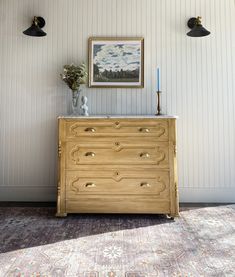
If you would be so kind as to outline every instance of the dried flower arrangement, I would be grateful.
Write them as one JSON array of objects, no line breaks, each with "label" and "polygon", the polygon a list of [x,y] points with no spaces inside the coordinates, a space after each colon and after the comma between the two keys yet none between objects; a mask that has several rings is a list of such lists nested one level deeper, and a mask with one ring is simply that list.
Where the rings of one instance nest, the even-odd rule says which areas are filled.
[{"label": "dried flower arrangement", "polygon": [[73,65],[75,64],[65,65],[64,68],[62,75],[61,73],[60,75],[62,79],[68,86],[72,91],[78,91],[81,85],[86,83],[88,74],[87,72],[86,65],[83,63],[79,64],[81,65]]}]

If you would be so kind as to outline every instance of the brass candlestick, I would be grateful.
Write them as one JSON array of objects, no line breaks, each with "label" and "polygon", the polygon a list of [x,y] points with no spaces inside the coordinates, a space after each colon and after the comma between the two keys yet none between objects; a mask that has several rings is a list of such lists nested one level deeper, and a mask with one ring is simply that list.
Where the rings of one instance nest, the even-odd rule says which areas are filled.
[{"label": "brass candlestick", "polygon": [[161,110],[160,97],[161,91],[157,91],[157,111],[156,115],[161,115]]}]

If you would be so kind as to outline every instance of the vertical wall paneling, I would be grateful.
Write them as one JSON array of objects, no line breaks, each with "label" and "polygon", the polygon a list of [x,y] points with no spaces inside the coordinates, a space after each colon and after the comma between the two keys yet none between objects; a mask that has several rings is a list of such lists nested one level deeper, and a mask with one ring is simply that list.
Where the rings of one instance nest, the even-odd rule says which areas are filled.
[{"label": "vertical wall paneling", "polygon": [[[234,109],[235,101],[234,85],[235,79],[234,65],[235,61],[235,40],[232,29],[235,24],[235,0],[205,0],[59,0],[1,0],[0,5],[0,62],[0,200],[55,200],[57,177],[57,122],[56,117],[60,114],[66,114],[70,109],[70,91],[59,78],[64,64],[71,63],[87,62],[88,52],[87,42],[90,36],[100,36],[145,37],[145,87],[141,89],[125,89],[83,88],[82,95],[88,96],[89,110],[90,114],[154,114],[156,110],[156,68],[161,67],[162,110],[165,113],[178,115],[178,157],[180,197],[182,201],[235,202],[235,113]],[[188,18],[201,14],[204,26],[212,32],[210,36],[202,38],[192,38],[185,36],[188,29],[186,25]],[[34,15],[42,15],[46,20],[45,31],[49,34],[45,37],[35,38],[24,36],[21,32],[28,27]]]}]

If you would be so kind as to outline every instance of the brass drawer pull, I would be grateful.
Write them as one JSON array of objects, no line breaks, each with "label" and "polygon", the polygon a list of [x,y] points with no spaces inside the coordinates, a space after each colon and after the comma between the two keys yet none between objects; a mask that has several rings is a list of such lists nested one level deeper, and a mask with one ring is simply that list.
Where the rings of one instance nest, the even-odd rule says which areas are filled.
[{"label": "brass drawer pull", "polygon": [[143,132],[148,133],[151,131],[147,128],[141,128],[140,127],[139,132]]},{"label": "brass drawer pull", "polygon": [[142,153],[140,155],[141,158],[149,158],[150,156],[150,154],[146,152]]},{"label": "brass drawer pull", "polygon": [[150,184],[146,182],[143,182],[139,185],[142,187],[150,187]]},{"label": "brass drawer pull", "polygon": [[88,183],[87,184],[86,182],[85,187],[96,187],[96,185],[94,183],[90,182]]},{"label": "brass drawer pull", "polygon": [[87,128],[86,127],[85,132],[93,132],[93,134],[96,130],[93,128]]},{"label": "brass drawer pull", "polygon": [[89,156],[94,157],[95,155],[95,153],[93,152],[88,152],[84,154],[86,155],[84,156]]}]

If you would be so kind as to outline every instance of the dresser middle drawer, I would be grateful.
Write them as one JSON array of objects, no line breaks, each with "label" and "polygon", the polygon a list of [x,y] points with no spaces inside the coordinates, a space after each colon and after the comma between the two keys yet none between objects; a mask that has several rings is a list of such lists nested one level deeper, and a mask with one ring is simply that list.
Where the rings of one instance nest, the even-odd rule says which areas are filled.
[{"label": "dresser middle drawer", "polygon": [[136,147],[134,146],[126,148],[107,148],[101,145],[102,146],[95,145],[93,148],[91,144],[90,147],[82,147],[78,144],[73,142],[65,142],[66,152],[66,169],[76,169],[80,165],[85,165],[94,164],[98,165],[107,164],[117,164],[122,165],[129,164],[136,164],[155,165],[160,168],[167,168],[169,165],[169,150],[168,143],[159,143],[154,146],[150,147],[151,146]]}]

